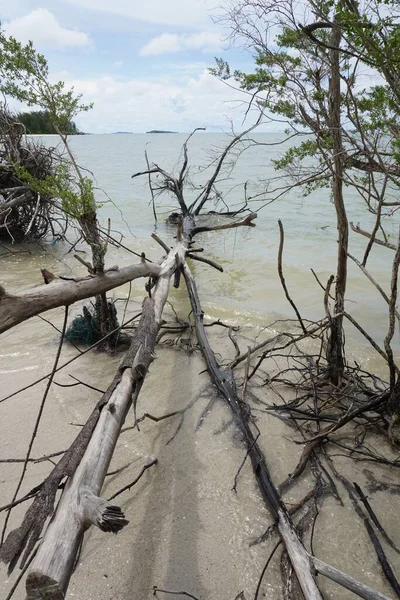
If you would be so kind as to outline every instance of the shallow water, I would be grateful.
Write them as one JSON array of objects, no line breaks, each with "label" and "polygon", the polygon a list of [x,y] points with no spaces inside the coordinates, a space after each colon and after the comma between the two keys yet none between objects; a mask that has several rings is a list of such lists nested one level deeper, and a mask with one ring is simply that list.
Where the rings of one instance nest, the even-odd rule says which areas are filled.
[{"label": "shallow water", "polygon": [[[248,544],[263,533],[272,521],[260,498],[247,462],[240,475],[237,495],[232,490],[234,478],[245,453],[224,402],[218,400],[203,414],[214,394],[200,359],[173,348],[161,347],[140,397],[139,410],[161,415],[187,406],[196,399],[174,440],[170,442],[180,420],[175,418],[156,423],[145,421],[139,431],[128,431],[121,436],[110,469],[127,468],[107,478],[103,493],[105,498],[134,479],[142,466],[155,456],[159,461],[132,490],[121,495],[121,504],[131,524],[117,537],[90,530],[66,597],[80,600],[92,599],[151,600],[154,586],[171,590],[184,590],[203,600],[233,600],[243,590],[247,600],[254,597],[259,575],[277,538],[251,548]],[[252,340],[268,322],[294,317],[280,287],[276,266],[278,238],[277,218],[281,218],[285,228],[284,270],[287,284],[304,318],[323,317],[322,292],[310,271],[311,266],[325,284],[332,271],[337,247],[333,208],[326,190],[303,199],[296,192],[260,211],[256,228],[198,235],[198,245],[206,248],[206,255],[224,266],[222,274],[196,262],[192,265],[206,315],[242,326],[242,334]],[[112,199],[100,210],[104,225],[110,216],[113,228],[125,234],[124,245],[157,260],[161,250],[150,237],[152,230],[171,243],[174,230],[165,224],[165,216],[176,208],[169,199],[164,200],[155,226],[145,179],[130,180],[130,174],[145,169],[144,149],[156,163],[171,169],[177,161],[184,135],[77,136],[70,141],[80,163],[94,172],[98,183]],[[352,509],[328,498],[318,520],[315,539],[316,555],[391,596],[368,545],[368,539]],[[1,397],[50,372],[59,338],[57,332],[37,317],[0,336]],[[98,394],[84,387],[52,387],[31,456],[38,457],[67,447],[90,412]],[[60,242],[44,248],[32,244],[29,254],[3,255],[0,259],[0,281],[11,291],[41,284],[40,267],[60,274],[85,272],[68,251],[68,245]],[[44,387],[41,383],[0,405],[2,458],[24,457]],[[350,266],[347,308],[379,343],[388,329],[384,302],[357,267]],[[261,442],[275,481],[281,482],[296,466],[301,448],[292,444],[293,431],[273,416],[263,417]],[[230,191],[231,207],[242,201],[244,181],[271,175],[270,159],[277,155],[277,148],[265,146],[244,153],[230,180],[223,182],[222,188]],[[103,390],[111,380],[120,359],[89,353],[58,374],[57,382],[71,385],[70,373]],[[222,135],[206,134],[191,138],[190,151],[193,161],[192,176],[195,181],[206,176],[197,169],[210,158],[206,148],[223,146],[226,140]],[[346,330],[350,355],[381,376],[387,376],[379,358],[356,331]],[[398,496],[376,493],[371,501],[393,537],[399,541]],[[20,471],[14,463],[0,465],[0,505],[9,503]],[[370,262],[370,271],[386,288],[390,272],[391,250],[376,248]],[[274,600],[282,597],[278,562],[268,572],[259,597]],[[32,488],[47,474],[52,465],[42,462],[30,464],[21,494]],[[349,196],[349,217],[367,229],[371,221],[358,198]],[[170,299],[182,318],[187,318],[189,307],[184,289],[172,289]],[[211,331],[216,351],[225,357],[233,353],[225,331]],[[130,263],[132,257],[109,246],[108,265]],[[365,473],[343,458],[343,471],[364,485]],[[286,501],[295,503],[312,482],[310,478],[289,493]],[[351,252],[360,257],[367,241],[352,233]],[[325,583],[326,599],[354,597]],[[144,294],[142,281],[133,282],[131,297],[139,302]],[[60,328],[62,324],[62,309],[43,315]],[[109,294],[124,301],[130,292],[128,284]],[[15,508],[9,526],[18,526],[24,507]],[[76,355],[74,347],[63,347],[61,363]],[[263,142],[274,142],[274,135],[258,135]],[[4,576],[4,597],[13,582]],[[379,474],[389,478],[393,475],[383,467]],[[394,565],[399,564],[398,556],[389,553]],[[132,315],[138,307],[132,304],[127,312]],[[21,587],[14,598],[25,598]],[[73,306],[70,316],[78,313],[80,306]],[[54,144],[56,139],[48,137],[45,143]],[[99,202],[106,198],[99,190]]]}]

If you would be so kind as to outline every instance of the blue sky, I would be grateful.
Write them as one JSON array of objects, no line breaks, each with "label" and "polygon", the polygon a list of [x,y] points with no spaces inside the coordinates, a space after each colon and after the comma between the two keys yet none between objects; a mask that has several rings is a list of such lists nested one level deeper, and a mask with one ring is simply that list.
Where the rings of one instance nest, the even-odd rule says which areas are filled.
[{"label": "blue sky", "polygon": [[214,55],[226,58],[234,68],[252,70],[252,57],[247,53],[229,47],[226,30],[210,17],[221,12],[213,0],[44,0],[40,2],[29,0],[0,1],[0,13],[2,25],[6,32],[23,42],[31,39],[48,60],[52,79],[62,79],[84,95],[84,102],[94,102],[94,110],[75,119],[82,131],[97,133],[124,131],[142,132],[151,129],[169,129],[186,132],[196,127],[206,127],[210,131],[229,129],[231,119],[240,129],[245,108],[242,94],[231,89],[211,76],[207,69],[214,64]]}]

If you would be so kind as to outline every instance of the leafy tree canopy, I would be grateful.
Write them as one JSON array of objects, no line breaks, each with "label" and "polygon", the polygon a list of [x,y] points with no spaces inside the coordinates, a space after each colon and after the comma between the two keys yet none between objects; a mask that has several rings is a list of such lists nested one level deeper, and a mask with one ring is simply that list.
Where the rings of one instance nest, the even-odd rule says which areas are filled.
[{"label": "leafy tree canopy", "polygon": [[0,92],[17,99],[30,107],[37,107],[48,114],[57,133],[63,134],[67,133],[75,116],[80,112],[89,110],[92,106],[81,103],[81,95],[76,95],[74,88],[67,89],[63,80],[52,84],[49,80],[49,71],[47,62],[44,56],[36,51],[31,41],[24,45],[12,37],[7,37],[4,32],[0,30]]},{"label": "leafy tree canopy", "polygon": [[348,174],[355,169],[362,173],[358,176],[348,176],[343,183],[353,185],[356,177],[365,186],[371,186],[371,173],[380,174],[397,188],[400,175],[400,61],[398,51],[400,40],[399,0],[373,0],[358,2],[354,0],[308,0],[299,6],[288,0],[238,0],[226,3],[227,11],[221,20],[231,29],[233,38],[253,53],[255,64],[254,72],[248,73],[231,69],[229,64],[219,58],[211,72],[223,80],[234,80],[248,95],[250,101],[266,111],[271,119],[285,126],[288,135],[295,135],[304,140],[291,148],[275,164],[300,185],[306,194],[321,186],[330,186],[332,171],[333,149],[331,113],[332,101],[331,91],[332,53],[335,49],[332,35],[335,28],[339,30],[339,40],[341,92],[341,133],[343,140],[343,166]]}]

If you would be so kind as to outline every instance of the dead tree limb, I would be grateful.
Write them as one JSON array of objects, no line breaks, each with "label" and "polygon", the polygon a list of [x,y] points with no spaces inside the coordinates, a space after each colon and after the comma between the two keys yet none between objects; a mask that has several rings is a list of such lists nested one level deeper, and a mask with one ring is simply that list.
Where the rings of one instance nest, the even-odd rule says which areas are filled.
[{"label": "dead tree limb", "polygon": [[143,261],[141,263],[88,277],[69,279],[55,278],[51,282],[17,294],[7,293],[0,285],[0,334],[5,331],[31,317],[51,309],[62,306],[67,306],[79,300],[85,299],[110,290],[139,277],[152,276],[158,276],[160,272],[160,266]]},{"label": "dead tree limb", "polygon": [[[390,299],[382,288],[375,280],[363,264],[355,257],[348,253],[348,257],[359,267],[364,274],[379,292],[385,301],[389,305],[390,303]],[[400,316],[399,312],[395,310],[396,317],[400,322]]]},{"label": "dead tree limb", "polygon": [[[290,515],[282,501],[279,494],[270,477],[264,457],[259,447],[249,424],[249,412],[245,404],[239,400],[233,378],[232,371],[221,371],[215,357],[208,340],[203,323],[203,315],[194,279],[187,264],[183,264],[183,271],[191,303],[199,345],[206,363],[212,381],[233,412],[247,447],[247,454],[250,458],[261,494],[277,521],[278,528],[303,592],[306,599],[322,598],[314,577],[314,569],[362,598],[366,600],[390,600],[390,599],[331,566],[308,554],[299,538],[291,519]],[[359,414],[368,409],[375,408],[385,400],[382,396],[353,412]]]},{"label": "dead tree limb", "polygon": [[[389,362],[386,354],[373,339],[359,324],[354,318],[345,311],[343,313],[344,315],[369,342],[374,349],[383,357],[386,362]],[[399,375],[399,370],[396,364],[395,367],[396,371]]]},{"label": "dead tree limb", "polygon": [[158,332],[162,324],[162,314],[168,295],[170,280],[176,269],[176,256],[183,263],[188,246],[184,241],[178,243],[175,249],[164,261],[158,271],[158,280],[151,298],[145,298],[141,319],[133,337],[130,349],[122,362],[112,383],[76,439],[46,481],[26,515],[21,527],[11,532],[1,550],[0,558],[13,568],[26,546],[23,562],[27,560],[35,542],[41,534],[46,518],[52,514],[56,490],[61,479],[69,477],[56,510],[44,536],[27,578],[27,599],[32,600],[45,596],[55,600],[64,596],[84,531],[93,524],[105,531],[118,531],[127,524],[121,509],[100,498],[99,494],[120,432],[131,403],[135,403],[150,364],[154,358],[154,349]]},{"label": "dead tree limb", "polygon": [[195,255],[191,252],[187,254],[188,258],[190,258],[193,260],[201,262],[213,267],[217,270],[221,272],[223,272],[223,267],[214,261],[211,260],[204,257]]},{"label": "dead tree limb", "polygon": [[240,221],[236,221],[220,225],[210,226],[195,226],[191,234],[193,236],[199,233],[204,232],[221,230],[230,229],[243,226],[248,226],[253,227],[257,226],[253,222],[257,217],[257,213],[251,213]]},{"label": "dead tree limb", "polygon": [[306,600],[323,600],[320,593],[310,566],[308,555],[296,532],[288,512],[281,499],[270,477],[269,472],[260,448],[249,425],[249,415],[248,411],[238,398],[231,370],[222,372],[220,369],[210,345],[203,324],[203,312],[200,304],[196,286],[188,265],[184,264],[183,271],[191,303],[199,345],[207,366],[212,381],[227,402],[235,417],[246,443],[248,455],[251,460],[259,488],[263,498],[278,521],[278,527]]},{"label": "dead tree limb", "polygon": [[365,600],[392,600],[384,595],[361,583],[352,577],[329,565],[315,557],[310,557],[313,564],[317,572],[344,587]]},{"label": "dead tree limb", "polygon": [[[11,502],[12,504],[16,501],[19,491],[22,485],[28,464],[32,449],[39,427],[46,401],[50,391],[62,350],[68,318],[68,306],[65,310],[63,326],[61,335],[52,371],[48,380],[40,405],[26,455],[23,465],[23,468]],[[3,544],[11,511],[7,513],[2,531],[0,545]]]},{"label": "dead tree limb", "polygon": [[279,218],[278,222],[280,234],[280,240],[278,252],[278,272],[281,283],[286,297],[293,309],[301,326],[303,333],[306,334],[307,332],[304,323],[298,310],[295,304],[290,296],[288,291],[283,273],[282,261],[284,242],[284,230],[282,222]]},{"label": "dead tree limb", "polygon": [[[374,237],[374,243],[385,247],[395,251],[398,247],[396,245],[384,240]],[[358,224],[354,226],[353,222],[350,222],[350,226],[352,230],[353,231],[366,237],[371,240],[372,234],[360,228]]]}]

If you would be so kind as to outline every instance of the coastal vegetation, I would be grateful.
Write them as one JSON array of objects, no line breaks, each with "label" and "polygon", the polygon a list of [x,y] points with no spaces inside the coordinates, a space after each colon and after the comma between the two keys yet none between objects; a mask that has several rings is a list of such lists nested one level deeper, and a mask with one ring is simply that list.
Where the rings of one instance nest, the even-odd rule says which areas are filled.
[{"label": "coastal vegetation", "polygon": [[47,239],[51,236],[53,240],[62,239],[68,227],[68,220],[62,208],[60,199],[55,197],[51,190],[32,185],[31,181],[39,182],[55,176],[56,170],[60,167],[62,160],[56,150],[48,148],[39,142],[26,138],[24,126],[3,105],[0,110],[0,240],[7,243],[20,243],[31,240]]},{"label": "coastal vegetation", "polygon": [[[43,111],[35,111],[21,112],[16,115],[16,121],[23,125],[27,134],[42,134],[47,135],[52,134],[56,134],[57,132],[53,125],[51,114],[47,111],[41,110]],[[65,133],[69,135],[77,135],[81,134],[73,120],[65,126]]]},{"label": "coastal vegetation", "polygon": [[[243,133],[232,134],[226,148],[210,163],[206,181],[200,186],[190,185],[190,142],[196,130],[185,140],[177,169],[171,171],[145,157],[147,167],[131,177],[146,177],[155,221],[160,202],[167,197],[178,212],[170,222],[176,229],[172,248],[154,232],[151,236],[163,250],[160,261],[152,261],[137,247],[138,261],[126,268],[106,267],[106,250],[113,236],[98,225],[94,180],[78,165],[68,142],[68,126],[79,112],[91,109],[61,83],[49,83],[47,61],[29,44],[25,46],[0,34],[2,92],[45,111],[64,146],[66,155],[39,172],[21,159],[23,130],[18,128],[12,156],[4,136],[2,169],[15,180],[12,188],[24,188],[17,204],[5,193],[5,207],[0,203],[0,228],[12,218],[17,222],[23,217],[8,210],[31,201],[36,217],[29,217],[29,234],[44,199],[75,224],[78,239],[83,239],[91,250],[91,262],[76,258],[88,268],[88,277],[63,277],[43,271],[44,285],[12,294],[0,286],[0,333],[51,308],[65,306],[63,327],[52,370],[43,378],[47,383],[19,481],[11,502],[0,510],[6,511],[0,556],[12,572],[18,562],[27,571],[27,600],[44,597],[56,600],[65,596],[84,532],[91,524],[103,531],[116,533],[129,524],[122,509],[100,495],[114,449],[130,407],[134,407],[135,427],[146,418],[157,423],[179,413],[136,416],[138,399],[155,355],[156,346],[165,335],[178,340],[196,333],[195,347],[202,357],[214,387],[229,409],[246,454],[234,482],[233,492],[247,456],[261,497],[275,521],[257,543],[267,541],[277,528],[280,537],[260,576],[254,598],[258,598],[268,564],[280,543],[284,546],[281,562],[283,585],[288,598],[323,599],[318,572],[365,599],[383,600],[388,597],[315,557],[312,540],[316,520],[327,497],[353,508],[367,532],[384,577],[398,598],[400,585],[387,553],[400,550],[381,525],[360,485],[345,477],[332,447],[348,459],[364,460],[378,468],[397,469],[400,461],[391,452],[399,443],[400,377],[393,341],[400,317],[397,310],[400,237],[392,243],[384,225],[392,220],[400,204],[397,198],[400,180],[399,64],[396,53],[400,34],[395,2],[374,0],[365,7],[349,1],[308,1],[301,16],[291,1],[237,0],[227,3],[223,23],[232,29],[232,41],[246,46],[255,56],[255,72],[232,71],[228,63],[218,59],[213,75],[241,89],[248,100],[247,118],[256,114],[254,121]],[[280,243],[277,249],[277,268],[283,292],[295,315],[295,321],[275,324],[279,331],[254,341],[240,338],[236,328],[219,320],[207,324],[191,266],[193,260],[221,272],[223,267],[205,255],[197,240],[206,246],[209,234],[236,228],[253,228],[260,209],[296,189],[307,197],[319,190],[333,201],[338,235],[337,260],[327,281],[316,280],[323,292],[324,319],[304,319],[286,282],[283,265],[284,224],[279,220]],[[134,333],[128,336],[129,348],[111,382],[68,449],[43,482],[24,496],[19,495],[44,407],[55,376],[67,330],[70,304],[96,295],[97,338],[90,338],[90,346],[116,352],[124,322],[119,323],[105,292],[139,277],[147,277],[140,314],[132,318]],[[231,173],[232,165],[249,147],[259,143],[252,134],[260,124],[270,121],[286,125],[285,143],[294,142],[275,163],[276,177],[258,185],[261,190],[249,196],[246,182],[243,205],[234,210],[225,204],[222,211],[220,185]],[[358,266],[386,301],[388,326],[382,348],[351,314],[346,300],[349,259]],[[270,473],[261,421],[273,414],[286,422],[302,447],[294,471],[277,486]],[[345,323],[357,328],[387,366],[388,381],[361,367],[346,351]],[[168,324],[163,320],[171,281],[176,289],[185,282],[191,315]],[[368,260],[378,244],[392,253],[391,277],[388,291],[368,273]],[[348,222],[347,189],[355,190],[365,202],[365,211],[375,218],[371,232]],[[224,327],[235,349],[235,358],[223,361],[213,348],[205,325]],[[289,509],[286,495],[306,472],[311,476],[312,488]],[[19,526],[7,533],[9,515],[15,505],[33,499]],[[349,255],[349,232],[368,238],[362,258]],[[380,77],[376,85],[362,85],[365,67]],[[267,388],[274,401],[263,401],[256,393]],[[381,452],[374,451],[375,436],[380,436]],[[81,318],[94,321],[87,309]],[[57,491],[64,488],[56,506]],[[0,400],[9,401],[18,391]],[[145,469],[158,463],[154,458]],[[235,599],[246,599],[243,591]]]},{"label": "coastal vegetation", "polygon": [[[65,220],[71,219],[79,229],[80,235],[91,248],[92,262],[83,261],[90,275],[104,274],[107,243],[102,240],[97,220],[97,205],[94,193],[94,184],[92,178],[86,175],[77,163],[70,148],[68,138],[74,118],[78,113],[90,110],[92,105],[81,103],[81,95],[76,95],[73,89],[66,89],[64,82],[60,81],[54,84],[50,82],[48,65],[44,56],[36,52],[31,42],[24,45],[0,31],[1,60],[0,65],[0,88],[3,94],[10,96],[29,106],[40,106],[62,142],[67,159],[61,158],[53,169],[49,169],[38,177],[27,169],[20,160],[15,166],[15,160],[7,157],[6,169],[10,169],[14,176],[15,170],[18,177],[27,188],[18,200],[24,207],[24,199],[31,196],[32,191],[37,195],[37,206],[39,206],[42,196],[48,201],[54,199],[60,203]],[[101,347],[109,350],[116,345],[117,336],[115,332],[116,320],[113,307],[108,304],[105,292],[97,295],[94,313],[86,312],[87,331],[82,330],[82,338],[102,340]],[[10,200],[8,198],[2,214],[9,216]],[[32,226],[30,223],[29,234]]]}]

